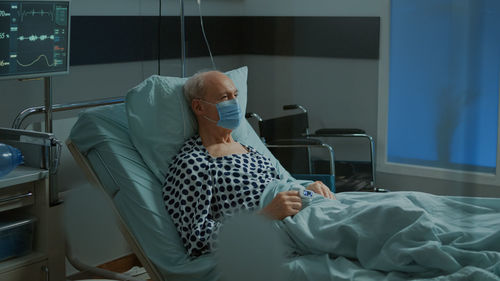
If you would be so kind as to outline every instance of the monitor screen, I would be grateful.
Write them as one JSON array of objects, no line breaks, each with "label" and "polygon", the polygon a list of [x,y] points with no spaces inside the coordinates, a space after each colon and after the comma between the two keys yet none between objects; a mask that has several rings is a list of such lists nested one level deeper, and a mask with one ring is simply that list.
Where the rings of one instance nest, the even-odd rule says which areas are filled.
[{"label": "monitor screen", "polygon": [[70,24],[69,1],[21,1],[6,1],[0,0],[0,79],[42,77],[51,75],[68,73],[69,67],[69,30]]}]

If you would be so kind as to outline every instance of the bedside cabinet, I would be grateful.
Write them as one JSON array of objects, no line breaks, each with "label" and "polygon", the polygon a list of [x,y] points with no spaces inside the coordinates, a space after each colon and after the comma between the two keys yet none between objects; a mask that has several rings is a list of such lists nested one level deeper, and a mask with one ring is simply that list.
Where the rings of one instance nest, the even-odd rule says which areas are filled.
[{"label": "bedside cabinet", "polygon": [[[49,206],[48,170],[20,166],[0,179],[0,222],[4,225],[0,229],[0,238],[4,243],[0,249],[0,258],[4,258],[0,263],[0,280],[11,281],[60,281],[65,280],[64,246],[64,238],[61,225],[62,209],[62,204],[55,206]],[[21,229],[16,233],[16,226],[21,224],[11,223],[24,220],[33,221],[32,231],[25,231],[25,229],[32,230],[29,226]]]}]

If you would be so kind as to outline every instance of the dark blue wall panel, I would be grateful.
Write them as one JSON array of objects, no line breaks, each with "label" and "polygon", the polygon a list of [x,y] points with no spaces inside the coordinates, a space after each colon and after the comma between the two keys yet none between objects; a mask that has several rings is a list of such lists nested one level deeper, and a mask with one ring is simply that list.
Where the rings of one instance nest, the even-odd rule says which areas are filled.
[{"label": "dark blue wall panel", "polygon": [[[379,17],[243,17],[208,16],[204,18],[206,32],[214,55],[231,55],[246,54],[344,58],[379,59],[379,37],[380,21]],[[162,17],[148,16],[72,16],[70,65],[81,65],[123,62],[174,58],[180,58],[180,24],[179,17],[167,16]],[[208,51],[202,37],[199,17],[186,17],[186,26],[187,56],[192,57],[208,56]]]}]

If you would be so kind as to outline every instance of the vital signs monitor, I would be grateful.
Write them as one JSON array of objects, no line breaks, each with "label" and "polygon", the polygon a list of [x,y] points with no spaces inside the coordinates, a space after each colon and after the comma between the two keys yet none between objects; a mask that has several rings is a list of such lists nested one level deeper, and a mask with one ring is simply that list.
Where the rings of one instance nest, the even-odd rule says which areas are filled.
[{"label": "vital signs monitor", "polygon": [[8,1],[0,0],[0,79],[43,77],[68,73],[69,69],[70,14],[69,9],[69,1],[46,1],[42,0],[34,1]]}]

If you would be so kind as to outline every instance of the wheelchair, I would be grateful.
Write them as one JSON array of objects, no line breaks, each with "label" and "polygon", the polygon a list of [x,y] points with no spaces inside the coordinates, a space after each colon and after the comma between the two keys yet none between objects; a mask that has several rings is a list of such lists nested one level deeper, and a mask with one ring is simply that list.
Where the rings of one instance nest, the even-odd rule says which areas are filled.
[{"label": "wheelchair", "polygon": [[[300,112],[275,118],[263,120],[258,114],[250,112],[245,115],[247,119],[254,118],[258,121],[259,135],[269,149],[286,169],[297,179],[322,180],[333,192],[356,191],[386,191],[375,187],[375,144],[373,138],[362,129],[350,128],[324,128],[316,130],[312,135],[309,130],[308,112],[302,105],[293,104],[283,106],[283,111],[296,110]],[[321,140],[325,138],[365,138],[369,147],[370,161],[366,163],[362,162],[336,161],[333,148]],[[318,157],[318,153],[312,153],[323,151],[322,157]],[[326,153],[326,161],[324,156]]]}]

